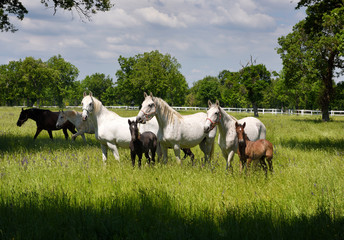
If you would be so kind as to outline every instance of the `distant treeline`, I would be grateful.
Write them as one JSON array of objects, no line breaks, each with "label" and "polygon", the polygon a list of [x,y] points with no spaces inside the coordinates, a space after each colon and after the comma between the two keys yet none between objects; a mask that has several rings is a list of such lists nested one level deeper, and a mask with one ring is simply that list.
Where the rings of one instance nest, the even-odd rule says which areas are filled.
[{"label": "distant treeline", "polygon": [[[126,58],[120,56],[118,60],[120,68],[116,73],[116,80],[101,73],[96,73],[86,77],[82,81],[77,80],[79,71],[73,64],[66,61],[59,55],[51,57],[47,62],[29,57],[0,66],[0,105],[4,106],[23,105],[29,106],[36,105],[56,105],[62,107],[68,105],[79,105],[84,91],[90,91],[106,105],[140,105],[143,100],[143,92],[151,92],[167,101],[171,106],[197,106],[206,107],[208,100],[214,101],[218,99],[223,107],[236,107],[306,109],[319,109],[319,93],[321,89],[319,82],[302,82],[298,88],[287,86],[283,72],[278,73],[268,71],[264,64],[249,63],[238,72],[222,71],[216,76],[207,76],[189,86],[185,78],[179,70],[181,66],[176,59],[168,54],[162,54],[158,51],[153,51]],[[334,99],[331,103],[331,109],[344,109],[344,83],[334,84]]]}]

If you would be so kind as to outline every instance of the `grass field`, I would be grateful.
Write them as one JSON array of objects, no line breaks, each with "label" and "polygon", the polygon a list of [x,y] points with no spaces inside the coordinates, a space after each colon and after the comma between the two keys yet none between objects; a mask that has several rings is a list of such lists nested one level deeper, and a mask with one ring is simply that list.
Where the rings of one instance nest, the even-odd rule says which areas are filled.
[{"label": "grass field", "polygon": [[[100,145],[92,135],[87,135],[87,145],[79,138],[74,142],[64,140],[62,131],[53,132],[54,140],[50,140],[46,131],[42,132],[34,142],[33,138],[36,128],[34,121],[30,120],[21,127],[15,126],[21,109],[2,107],[0,111],[0,239],[344,239],[344,117],[337,117],[326,123],[321,122],[319,116],[301,116],[261,115],[260,119],[267,127],[267,139],[274,144],[274,174],[265,178],[263,171],[256,171],[248,175],[239,173],[238,156],[234,157],[233,174],[225,170],[225,161],[217,144],[215,150],[214,159],[207,164],[202,160],[203,155],[197,146],[191,150],[196,154],[194,164],[187,158],[180,167],[175,161],[173,152],[169,151],[169,160],[167,164],[158,163],[154,166],[145,165],[145,159],[141,169],[131,167],[129,149],[120,149],[121,162],[116,161],[110,151],[107,166],[102,163]],[[137,111],[115,111],[122,116],[135,116]],[[232,114],[239,119],[247,115]]]}]

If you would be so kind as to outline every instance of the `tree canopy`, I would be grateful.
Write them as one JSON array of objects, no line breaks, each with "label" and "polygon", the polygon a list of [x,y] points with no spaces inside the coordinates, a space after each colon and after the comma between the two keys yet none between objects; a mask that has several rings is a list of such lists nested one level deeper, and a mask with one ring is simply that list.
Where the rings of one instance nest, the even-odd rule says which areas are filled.
[{"label": "tree canopy", "polygon": [[329,121],[329,110],[332,99],[333,101],[334,87],[334,78],[344,74],[344,62],[343,58],[344,50],[343,46],[344,32],[344,4],[342,0],[301,0],[298,4],[296,8],[307,7],[306,11],[307,17],[294,26],[293,32],[285,36],[280,37],[278,41],[281,47],[277,51],[281,56],[285,73],[286,84],[300,89],[318,88],[318,101],[321,107],[323,121]]},{"label": "tree canopy", "polygon": [[[41,0],[41,3],[46,7],[52,7],[54,10],[54,15],[59,8],[64,10],[71,11],[75,10],[79,14],[80,18],[85,18],[89,20],[91,17],[91,15],[96,13],[99,11],[109,11],[112,7],[111,0]],[[25,7],[20,0],[4,0],[0,2],[0,31],[9,31],[14,32],[18,30],[10,21],[9,15],[15,15],[19,20],[23,20],[28,11]]]}]

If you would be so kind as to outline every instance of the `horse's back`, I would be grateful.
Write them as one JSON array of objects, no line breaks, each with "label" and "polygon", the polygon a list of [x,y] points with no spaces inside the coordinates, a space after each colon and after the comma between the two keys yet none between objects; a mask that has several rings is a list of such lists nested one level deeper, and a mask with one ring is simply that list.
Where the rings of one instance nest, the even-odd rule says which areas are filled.
[{"label": "horse's back", "polygon": [[157,145],[157,137],[154,133],[150,131],[147,131],[140,134],[140,139],[142,142],[144,147],[151,148],[152,148],[156,149]]},{"label": "horse's back", "polygon": [[242,123],[246,122],[245,132],[250,140],[253,141],[255,141],[259,139],[265,139],[266,137],[266,128],[264,124],[258,119],[253,117],[246,117],[237,121],[239,122],[237,123],[244,124]]}]

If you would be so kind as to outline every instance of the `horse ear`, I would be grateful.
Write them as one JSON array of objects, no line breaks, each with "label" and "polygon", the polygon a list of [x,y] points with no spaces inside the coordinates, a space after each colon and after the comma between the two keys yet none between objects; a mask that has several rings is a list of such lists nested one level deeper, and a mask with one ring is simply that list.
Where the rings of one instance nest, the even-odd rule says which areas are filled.
[{"label": "horse ear", "polygon": [[150,95],[153,99],[153,95],[152,92],[150,92]]},{"label": "horse ear", "polygon": [[243,128],[245,128],[246,124],[246,122],[243,123]]},{"label": "horse ear", "polygon": [[220,105],[219,102],[219,100],[217,99],[215,104],[218,106]]},{"label": "horse ear", "polygon": [[144,93],[144,98],[146,98],[147,97],[147,93],[145,91]]},{"label": "horse ear", "polygon": [[128,123],[130,126],[131,122],[130,119],[128,119]]},{"label": "horse ear", "polygon": [[238,126],[238,122],[235,122],[235,126],[237,129]]},{"label": "horse ear", "polygon": [[91,98],[92,96],[92,92],[90,90],[89,95]]},{"label": "horse ear", "polygon": [[84,98],[87,94],[86,93],[86,91],[84,91],[83,96]]},{"label": "horse ear", "polygon": [[212,104],[211,100],[208,100],[208,104],[209,108],[210,108]]}]

